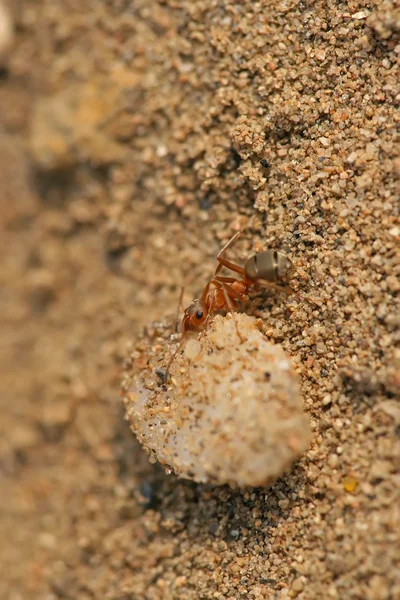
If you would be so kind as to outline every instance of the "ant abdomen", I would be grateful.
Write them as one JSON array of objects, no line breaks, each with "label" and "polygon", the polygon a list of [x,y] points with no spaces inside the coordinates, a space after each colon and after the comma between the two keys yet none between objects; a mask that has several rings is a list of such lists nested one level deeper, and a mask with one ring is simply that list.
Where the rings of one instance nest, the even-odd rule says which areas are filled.
[{"label": "ant abdomen", "polygon": [[292,267],[292,263],[284,253],[270,249],[256,254],[249,258],[244,265],[244,270],[246,278],[252,282],[256,282],[259,280],[263,280],[274,283],[279,281],[289,273]]}]

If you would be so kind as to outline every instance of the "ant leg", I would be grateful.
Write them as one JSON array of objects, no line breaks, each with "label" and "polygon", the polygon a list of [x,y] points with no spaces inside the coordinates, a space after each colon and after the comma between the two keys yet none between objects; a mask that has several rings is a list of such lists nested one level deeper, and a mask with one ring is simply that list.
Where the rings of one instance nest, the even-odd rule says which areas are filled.
[{"label": "ant leg", "polygon": [[215,303],[214,296],[211,294],[208,310],[208,313],[205,322],[205,329],[208,325],[210,320],[210,318],[211,320],[215,313]]},{"label": "ant leg", "polygon": [[184,311],[183,300],[184,288],[182,285],[181,290],[179,301],[179,304],[182,311]]},{"label": "ant leg", "polygon": [[223,254],[240,236],[242,234],[243,230],[239,230],[232,236],[219,252],[219,255]]},{"label": "ant leg", "polygon": [[217,276],[223,267],[223,264],[221,263],[219,263],[215,271],[214,276],[214,277]]},{"label": "ant leg", "polygon": [[205,287],[200,298],[201,302],[207,305],[208,304],[207,299],[207,298],[209,294],[209,290],[211,283],[211,281],[209,281]]},{"label": "ant leg", "polygon": [[281,286],[272,282],[270,282],[263,280],[259,280],[258,283],[260,286],[265,288],[269,287],[281,293],[285,293],[289,295],[294,293],[294,290],[289,286]]},{"label": "ant leg", "polygon": [[[232,277],[228,277],[217,275],[218,276],[214,276],[214,279],[218,281],[223,283],[232,284],[236,282],[238,282],[241,280]],[[236,292],[229,284],[229,288],[232,293],[235,297],[240,297],[240,293]]]},{"label": "ant leg", "polygon": [[[231,285],[227,286],[225,286],[227,289],[230,296],[242,302],[246,302],[248,300],[248,296],[244,294],[240,294],[240,293],[233,289]],[[215,277],[213,281],[219,282],[225,284],[231,284],[238,281],[237,279],[229,277],[224,277],[219,275]]]},{"label": "ant leg", "polygon": [[221,282],[229,283],[233,283],[241,280],[231,277],[227,277],[218,275],[214,275],[214,278]]},{"label": "ant leg", "polygon": [[234,322],[236,331],[241,343],[245,342],[242,336],[241,336],[235,315],[236,308],[233,303],[232,297],[241,300],[240,295],[230,288],[224,283],[215,279],[211,281],[215,286],[219,288],[223,291],[226,303],[232,315],[232,318]]},{"label": "ant leg", "polygon": [[170,359],[167,364],[165,372],[165,379],[164,383],[168,382],[170,378],[170,374],[169,371],[172,363],[179,352],[182,348],[185,342],[185,338],[183,335],[182,338],[178,346],[172,355]]},{"label": "ant leg", "polygon": [[175,332],[179,331],[178,330],[179,315],[179,311],[180,309],[183,313],[184,312],[183,301],[184,288],[182,285],[181,290],[178,305],[176,314],[175,327]]},{"label": "ant leg", "polygon": [[218,262],[220,263],[217,268],[215,274],[216,275],[219,273],[223,266],[227,267],[227,268],[244,276],[244,268],[221,257],[226,251],[238,238],[241,234],[243,230],[240,230],[228,241],[220,251],[216,257]]},{"label": "ant leg", "polygon": [[228,292],[228,287],[224,284],[222,284],[222,288],[224,293],[225,299],[229,307],[235,327],[236,331],[241,343],[245,341],[240,332],[238,324],[235,315],[235,311],[236,309]]},{"label": "ant leg", "polygon": [[223,266],[224,266],[244,276],[244,268],[222,258],[222,256],[228,249],[232,245],[233,245],[243,232],[244,230],[252,225],[254,221],[255,215],[253,215],[250,219],[246,226],[244,226],[232,236],[230,240],[226,243],[220,251],[217,256],[217,261],[220,263],[217,268],[215,274],[216,275],[219,273]]}]

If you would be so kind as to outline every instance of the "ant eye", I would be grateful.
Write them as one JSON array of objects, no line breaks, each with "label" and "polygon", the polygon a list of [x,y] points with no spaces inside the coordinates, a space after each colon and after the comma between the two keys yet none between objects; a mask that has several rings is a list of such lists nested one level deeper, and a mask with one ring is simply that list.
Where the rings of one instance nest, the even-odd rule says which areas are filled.
[{"label": "ant eye", "polygon": [[196,319],[201,319],[203,315],[203,311],[199,310],[200,311],[197,311],[195,315],[196,317]]}]

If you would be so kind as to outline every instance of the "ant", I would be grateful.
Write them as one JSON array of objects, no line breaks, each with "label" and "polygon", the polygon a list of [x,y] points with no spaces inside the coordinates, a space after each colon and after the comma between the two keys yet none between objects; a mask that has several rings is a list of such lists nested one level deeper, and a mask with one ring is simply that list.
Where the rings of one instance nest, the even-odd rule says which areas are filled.
[{"label": "ant", "polygon": [[[292,267],[292,263],[284,253],[271,249],[260,252],[251,256],[245,263],[243,267],[227,260],[224,256],[227,250],[232,246],[242,233],[241,229],[225,244],[216,257],[219,264],[212,279],[208,282],[203,291],[200,298],[193,300],[185,310],[181,325],[182,333],[182,340],[177,349],[172,356],[167,366],[166,375],[168,375],[169,368],[185,340],[188,332],[200,330],[207,326],[211,318],[220,310],[230,310],[234,319],[234,313],[237,309],[239,303],[249,302],[249,293],[258,291],[263,287],[272,287],[282,292],[289,294],[293,292],[292,288],[275,284],[289,273]],[[240,275],[240,279],[220,275],[223,266]],[[241,341],[243,340],[235,321],[236,330]]]},{"label": "ant", "polygon": [[[195,331],[206,325],[217,310],[226,310],[235,311],[239,302],[249,302],[249,293],[259,291],[261,287],[269,286],[286,293],[292,293],[292,289],[275,284],[290,272],[292,264],[286,254],[270,249],[251,256],[242,267],[225,259],[223,256],[227,250],[238,238],[242,234],[242,230],[234,234],[217,255],[218,266],[213,277],[205,287],[200,298],[192,301],[190,305],[186,308],[182,322],[182,333],[184,337],[188,331]],[[219,275],[223,266],[239,274],[242,279],[236,279],[232,277],[226,277]]]}]

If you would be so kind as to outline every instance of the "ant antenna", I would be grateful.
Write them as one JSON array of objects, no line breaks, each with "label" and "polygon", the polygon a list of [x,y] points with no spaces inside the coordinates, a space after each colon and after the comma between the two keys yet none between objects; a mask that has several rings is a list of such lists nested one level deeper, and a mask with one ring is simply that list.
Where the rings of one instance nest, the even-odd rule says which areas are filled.
[{"label": "ant antenna", "polygon": [[[172,355],[166,367],[165,371],[161,369],[156,369],[156,375],[161,379],[162,383],[167,383],[169,379],[169,371],[170,367],[179,351],[180,351],[185,341],[184,335],[182,333],[182,338],[178,346]],[[180,295],[176,313],[175,326],[175,332],[178,333],[179,314],[180,310],[184,311],[183,302],[184,287],[182,285]]]},{"label": "ant antenna", "polygon": [[185,340],[185,337],[182,337],[182,339],[179,344],[178,346],[172,355],[166,367],[165,374],[165,381],[169,381],[169,371],[170,367],[174,360],[177,355],[182,348],[184,344]]},{"label": "ant antenna", "polygon": [[178,331],[179,315],[180,309],[183,313],[184,312],[183,301],[184,288],[182,285],[181,290],[179,300],[176,313],[175,326],[175,330],[176,334]]}]

